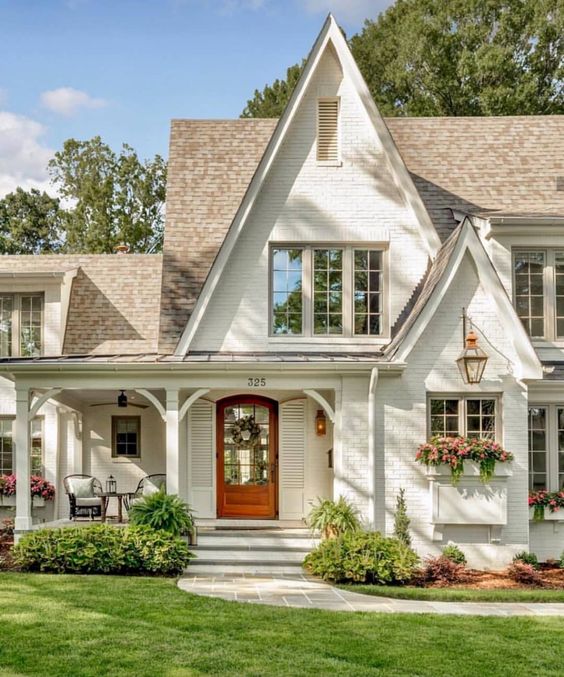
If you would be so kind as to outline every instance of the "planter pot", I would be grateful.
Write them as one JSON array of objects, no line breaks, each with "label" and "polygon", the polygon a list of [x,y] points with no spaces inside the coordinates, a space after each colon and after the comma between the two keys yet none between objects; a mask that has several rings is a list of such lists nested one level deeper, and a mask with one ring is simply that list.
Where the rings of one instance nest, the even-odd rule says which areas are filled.
[{"label": "planter pot", "polygon": [[41,508],[45,507],[46,501],[41,497],[34,496],[36,497],[32,497],[32,507],[35,508]]},{"label": "planter pot", "polygon": [[[0,507],[16,507],[16,496],[14,495],[12,496],[4,496],[0,497]],[[45,500],[41,497],[32,497],[32,508],[41,508],[45,506]]]},{"label": "planter pot", "polygon": [[479,464],[467,461],[464,465],[464,473],[456,486],[452,484],[450,468],[446,466],[435,466],[427,467],[427,476],[430,484],[431,504],[432,508],[431,523],[441,525],[475,525],[502,526],[507,523],[507,480],[512,474],[510,464],[498,463],[495,468],[494,475],[489,483],[484,484],[480,481]]},{"label": "planter pot", "polygon": [[558,511],[552,513],[549,508],[545,508],[544,512],[544,516],[543,520],[534,520],[534,510],[531,506],[529,509],[529,520],[538,523],[547,521],[556,522],[560,521],[564,521],[564,508],[562,508]]}]

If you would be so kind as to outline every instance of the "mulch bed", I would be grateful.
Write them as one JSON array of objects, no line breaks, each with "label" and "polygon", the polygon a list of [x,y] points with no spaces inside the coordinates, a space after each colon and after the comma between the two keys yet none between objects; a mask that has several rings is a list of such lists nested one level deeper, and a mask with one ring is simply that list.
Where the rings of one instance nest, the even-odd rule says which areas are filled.
[{"label": "mulch bed", "polygon": [[[444,584],[430,583],[423,586],[429,588],[468,589],[530,589],[531,586],[518,583],[512,579],[503,571],[486,571],[471,569],[467,569],[464,575],[464,581],[453,584]],[[542,587],[549,589],[564,589],[564,570],[555,565],[549,564],[541,564],[538,572],[542,580]]]}]

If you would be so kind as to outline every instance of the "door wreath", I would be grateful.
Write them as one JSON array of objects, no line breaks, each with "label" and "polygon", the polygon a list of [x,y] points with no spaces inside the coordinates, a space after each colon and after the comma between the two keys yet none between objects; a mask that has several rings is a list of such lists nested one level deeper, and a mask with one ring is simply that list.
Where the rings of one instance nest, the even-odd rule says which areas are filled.
[{"label": "door wreath", "polygon": [[260,425],[256,423],[254,416],[248,415],[237,419],[230,430],[231,437],[235,445],[239,447],[249,446],[254,447],[259,444],[261,431]]}]

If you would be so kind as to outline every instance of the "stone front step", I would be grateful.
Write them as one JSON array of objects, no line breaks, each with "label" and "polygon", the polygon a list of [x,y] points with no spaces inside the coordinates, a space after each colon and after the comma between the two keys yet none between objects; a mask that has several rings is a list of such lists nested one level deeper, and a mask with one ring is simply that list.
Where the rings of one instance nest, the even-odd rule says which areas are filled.
[{"label": "stone front step", "polygon": [[262,529],[200,528],[198,530],[198,544],[190,549],[197,555],[185,572],[189,575],[212,576],[228,574],[251,575],[255,574],[274,575],[294,575],[303,573],[301,565],[305,557],[318,542],[307,529],[299,528],[286,529],[266,527]]}]

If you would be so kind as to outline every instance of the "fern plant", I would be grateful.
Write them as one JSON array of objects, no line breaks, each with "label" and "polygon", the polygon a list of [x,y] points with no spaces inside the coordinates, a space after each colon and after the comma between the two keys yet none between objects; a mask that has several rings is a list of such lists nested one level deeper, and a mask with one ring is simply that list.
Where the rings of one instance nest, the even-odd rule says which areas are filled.
[{"label": "fern plant", "polygon": [[132,505],[129,511],[129,520],[131,524],[148,526],[157,531],[164,531],[177,536],[190,534],[194,528],[193,516],[190,507],[176,495],[166,494],[163,490],[144,497]]},{"label": "fern plant", "polygon": [[317,498],[317,504],[313,506],[308,518],[308,525],[313,532],[319,532],[323,539],[335,538],[341,534],[358,531],[361,527],[358,510],[342,496],[336,502],[332,500]]}]

